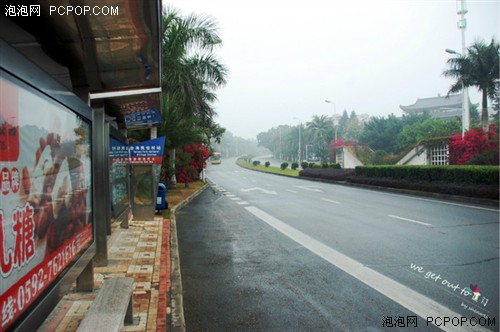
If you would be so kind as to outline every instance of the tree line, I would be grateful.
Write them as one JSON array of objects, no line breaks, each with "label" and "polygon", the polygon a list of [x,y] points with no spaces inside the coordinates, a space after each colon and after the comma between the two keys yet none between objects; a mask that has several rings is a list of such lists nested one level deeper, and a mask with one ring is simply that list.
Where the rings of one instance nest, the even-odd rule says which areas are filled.
[{"label": "tree line", "polygon": [[[258,134],[257,139],[259,144],[269,149],[277,159],[292,161],[302,160],[311,161],[316,161],[320,163],[331,161],[334,148],[347,145],[364,145],[380,154],[396,156],[425,138],[449,136],[461,132],[461,119],[446,120],[434,119],[429,114],[411,115],[398,117],[393,114],[388,116],[374,117],[365,122],[360,121],[355,111],[348,115],[347,111],[344,111],[336,129],[331,117],[314,115],[311,121],[302,126],[300,131],[301,143],[301,154],[299,159],[299,125],[295,126],[283,125]],[[337,140],[335,141],[335,129],[337,133]]]},{"label": "tree line", "polygon": [[[429,113],[405,115],[399,118],[393,114],[380,117],[372,117],[367,121],[361,121],[354,110],[349,115],[345,109],[340,119],[334,119],[325,115],[314,115],[310,121],[296,126],[282,125],[258,134],[257,138],[258,144],[269,149],[276,158],[289,161],[306,160],[317,161],[321,163],[331,161],[335,148],[344,145],[364,145],[379,158],[371,161],[378,163],[394,163],[418,143],[424,140],[449,137],[461,133],[462,127],[460,118],[446,120],[433,118]],[[492,108],[496,113],[493,117],[498,131],[499,91],[500,82],[499,65],[499,43],[493,39],[489,45],[479,40],[468,48],[467,54],[458,54],[447,61],[449,68],[443,71],[443,75],[454,79],[447,95],[460,92],[465,87],[476,87],[482,94],[481,109],[479,114],[477,105],[470,105],[471,128],[480,128],[484,134],[489,131],[488,99],[493,101]]]}]

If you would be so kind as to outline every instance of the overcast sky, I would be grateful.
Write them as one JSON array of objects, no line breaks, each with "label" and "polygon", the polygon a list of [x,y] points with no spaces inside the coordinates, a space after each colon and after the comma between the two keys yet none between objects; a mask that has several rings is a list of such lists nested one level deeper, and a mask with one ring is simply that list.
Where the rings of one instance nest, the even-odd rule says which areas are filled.
[{"label": "overcast sky", "polygon": [[[237,136],[255,139],[257,134],[282,124],[296,125],[300,122],[310,121],[313,115],[331,115],[336,111],[339,115],[345,110],[373,116],[403,115],[399,106],[413,104],[417,99],[446,94],[452,82],[441,74],[447,68],[446,61],[451,55],[445,52],[446,47],[461,52],[461,33],[457,26],[459,5],[457,1],[379,0],[250,0],[164,0],[164,6],[171,5],[185,15],[192,13],[211,16],[217,21],[223,44],[216,52],[219,58],[229,69],[228,85],[217,91],[218,101],[214,105],[218,115],[216,121]],[[489,42],[493,36],[498,41],[500,25],[500,1],[496,0],[466,0],[467,13],[466,46],[479,39]],[[472,103],[480,103],[480,96],[475,89],[469,92]],[[325,98],[333,101],[336,105],[324,103]]]}]

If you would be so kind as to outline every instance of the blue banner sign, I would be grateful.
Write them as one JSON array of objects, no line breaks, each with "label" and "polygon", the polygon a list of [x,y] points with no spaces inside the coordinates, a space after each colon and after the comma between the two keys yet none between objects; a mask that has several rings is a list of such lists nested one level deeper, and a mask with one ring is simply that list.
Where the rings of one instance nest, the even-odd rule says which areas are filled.
[{"label": "blue banner sign", "polygon": [[129,158],[131,164],[161,164],[164,150],[165,140],[165,136],[154,139],[138,143],[130,146],[130,160]]}]

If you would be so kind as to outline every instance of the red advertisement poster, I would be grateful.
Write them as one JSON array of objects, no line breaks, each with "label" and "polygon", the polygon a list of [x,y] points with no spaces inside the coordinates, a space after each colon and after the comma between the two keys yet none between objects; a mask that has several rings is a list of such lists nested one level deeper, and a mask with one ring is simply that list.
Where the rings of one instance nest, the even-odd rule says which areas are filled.
[{"label": "red advertisement poster", "polygon": [[7,329],[92,241],[91,196],[90,124],[69,109],[19,81],[0,70],[0,331]]}]

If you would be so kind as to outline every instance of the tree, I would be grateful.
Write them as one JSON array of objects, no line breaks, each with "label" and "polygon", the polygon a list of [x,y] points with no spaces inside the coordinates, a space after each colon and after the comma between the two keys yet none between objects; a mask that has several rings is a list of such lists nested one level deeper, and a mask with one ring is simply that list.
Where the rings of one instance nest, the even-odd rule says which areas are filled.
[{"label": "tree", "polygon": [[363,129],[363,124],[359,119],[357,116],[356,112],[353,110],[350,115],[349,119],[347,122],[345,129],[343,131],[343,136],[344,140],[349,141],[358,141],[362,133]]},{"label": "tree", "polygon": [[396,146],[397,150],[401,151],[416,144],[422,140],[437,137],[445,137],[461,132],[461,123],[456,120],[448,120],[436,119],[429,117],[422,121],[409,124],[404,124],[401,131],[397,137]]},{"label": "tree", "polygon": [[[219,35],[215,21],[209,17],[199,17],[192,14],[186,17],[181,16],[175,9],[168,7],[162,18],[162,79],[164,123],[159,132],[169,137],[168,143],[169,165],[170,169],[175,168],[175,149],[191,142],[204,142],[209,143],[211,137],[220,137],[224,130],[212,121],[216,113],[211,105],[216,99],[215,90],[225,84],[228,72],[226,67],[218,61],[213,52],[214,48],[220,45],[222,41]],[[172,183],[176,183],[175,172],[172,177]]]},{"label": "tree", "polygon": [[488,129],[488,98],[494,99],[498,97],[500,77],[499,70],[499,51],[500,47],[499,43],[492,39],[491,43],[488,45],[482,41],[477,41],[467,49],[467,54],[457,55],[456,57],[448,59],[447,64],[451,67],[443,72],[444,76],[452,78],[456,80],[450,87],[448,94],[458,92],[467,87],[476,87],[482,94],[482,107],[481,116],[482,128],[485,133]]},{"label": "tree", "polygon": [[346,109],[344,109],[344,110],[338,124],[338,138],[344,138],[344,134],[346,129],[347,124],[349,120],[349,116]]},{"label": "tree", "polygon": [[163,17],[162,32],[162,90],[169,95],[176,104],[178,110],[185,115],[194,114],[210,118],[215,114],[209,103],[216,100],[216,96],[213,91],[226,83],[227,69],[216,58],[213,52],[214,48],[221,45],[222,41],[219,35],[215,21],[209,17],[198,17],[192,14],[184,18],[175,9],[168,7]]},{"label": "tree", "polygon": [[311,121],[306,123],[306,127],[309,132],[309,136],[314,146],[317,146],[318,152],[322,163],[325,159],[327,154],[327,144],[331,139],[332,127],[332,123],[326,115],[314,115]]},{"label": "tree", "polygon": [[360,134],[359,142],[370,147],[374,150],[383,150],[387,152],[394,153],[398,152],[396,148],[396,144],[397,138],[402,129],[403,125],[403,119],[397,118],[393,113],[386,118],[384,117],[372,117],[364,126],[363,132]]}]

